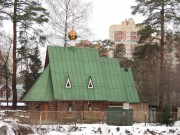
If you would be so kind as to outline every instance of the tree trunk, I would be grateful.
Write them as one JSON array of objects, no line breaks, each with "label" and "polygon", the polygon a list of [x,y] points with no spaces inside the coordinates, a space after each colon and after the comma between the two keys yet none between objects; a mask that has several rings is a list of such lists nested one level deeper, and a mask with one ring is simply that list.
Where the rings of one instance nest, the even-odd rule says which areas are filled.
[{"label": "tree trunk", "polygon": [[160,65],[161,71],[163,71],[164,61],[164,0],[162,4],[161,17],[161,38],[160,42],[161,50],[161,64]]},{"label": "tree trunk", "polygon": [[16,23],[17,25],[16,18],[17,2],[17,0],[14,0],[14,9],[13,24],[13,69],[12,84],[13,98],[13,102],[12,109],[15,110],[17,106],[17,97],[16,82],[16,74],[17,68],[16,53],[17,40],[17,36]]},{"label": "tree trunk", "polygon": [[164,100],[164,89],[163,85],[164,87],[163,83],[163,79],[164,65],[164,0],[162,2],[162,8],[160,13],[161,15],[161,33],[160,48],[161,49],[160,52],[161,55],[160,60],[160,92],[161,90],[160,95],[160,100],[159,105],[162,106],[163,106]]},{"label": "tree trunk", "polygon": [[[8,60],[8,56],[5,64],[5,81],[6,81],[5,84],[6,84],[6,102],[8,107],[8,97],[9,97],[9,94],[8,94],[8,73],[7,73],[7,69],[8,67],[7,67],[7,60]],[[8,52],[9,53],[9,52]],[[8,55],[9,55],[9,54]]]},{"label": "tree trunk", "polygon": [[64,42],[64,47],[67,47],[67,36],[68,32],[67,27],[67,12],[66,14],[65,27]]},{"label": "tree trunk", "polygon": [[9,78],[8,71],[8,67],[7,66],[10,53],[11,47],[11,42],[10,45],[7,56],[5,63],[5,73],[6,87],[6,97],[7,107],[8,105],[9,99],[8,101],[9,96],[7,86],[8,88],[8,76]]},{"label": "tree trunk", "polygon": [[68,27],[68,6],[70,5],[66,5],[66,16],[65,23],[65,27],[64,40],[64,47],[67,47],[67,41]]}]

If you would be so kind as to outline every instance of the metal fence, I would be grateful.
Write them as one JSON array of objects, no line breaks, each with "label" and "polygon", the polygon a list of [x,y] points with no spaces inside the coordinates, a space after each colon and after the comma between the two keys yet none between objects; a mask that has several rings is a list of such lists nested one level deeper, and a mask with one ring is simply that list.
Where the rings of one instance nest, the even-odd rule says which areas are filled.
[{"label": "metal fence", "polygon": [[[106,123],[112,125],[131,125],[134,123],[157,123],[158,121],[158,117],[160,116],[161,112],[154,112],[134,111],[130,111],[132,112],[125,111],[119,112],[121,111],[103,111],[105,112],[99,111],[91,111],[93,112],[85,111],[74,111],[70,112],[60,111],[5,111],[4,114],[6,115],[1,116],[2,119],[11,118],[15,118],[20,119],[21,123],[28,124],[60,124],[79,123]],[[172,121],[176,121],[177,119],[177,113],[173,112],[172,111],[171,116]]]}]

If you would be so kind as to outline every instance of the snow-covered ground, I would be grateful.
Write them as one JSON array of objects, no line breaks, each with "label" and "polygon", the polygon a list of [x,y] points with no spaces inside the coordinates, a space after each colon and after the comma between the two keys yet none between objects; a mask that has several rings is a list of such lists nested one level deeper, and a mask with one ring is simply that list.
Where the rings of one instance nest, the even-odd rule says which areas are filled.
[{"label": "snow-covered ground", "polygon": [[105,124],[77,124],[75,127],[75,124],[67,125],[32,125],[22,124],[18,123],[18,120],[8,119],[4,119],[6,120],[0,121],[0,128],[3,128],[1,127],[5,126],[7,131],[7,135],[15,135],[14,131],[17,126],[20,126],[26,129],[27,128],[31,129],[34,132],[28,135],[180,135],[180,121],[176,121],[174,125],[171,127],[161,126],[157,126],[154,124],[147,124],[146,127],[144,123],[137,123],[132,126],[112,126]]},{"label": "snow-covered ground", "polygon": [[104,123],[92,124],[78,124],[60,125],[62,124],[56,125],[35,125],[21,124],[18,119],[9,118],[3,119],[2,118],[3,115],[5,115],[3,111],[0,111],[0,135],[5,135],[3,134],[10,135],[60,135],[180,135],[180,121],[176,121],[173,126],[169,127],[164,126],[160,126],[159,124],[148,123],[147,122],[146,127],[144,123],[136,123],[132,125],[134,126],[114,126],[108,125]]},{"label": "snow-covered ground", "polygon": [[52,131],[46,134],[47,135],[96,135],[94,134],[100,135],[98,134],[105,135],[145,135],[180,135],[180,122],[176,122],[179,123],[179,127],[175,127],[157,126],[144,126],[144,124],[135,124],[132,126],[111,126],[104,124],[90,124],[92,125],[87,124],[77,125],[76,131],[75,132],[75,127],[68,125],[63,125],[62,127],[62,131]]}]

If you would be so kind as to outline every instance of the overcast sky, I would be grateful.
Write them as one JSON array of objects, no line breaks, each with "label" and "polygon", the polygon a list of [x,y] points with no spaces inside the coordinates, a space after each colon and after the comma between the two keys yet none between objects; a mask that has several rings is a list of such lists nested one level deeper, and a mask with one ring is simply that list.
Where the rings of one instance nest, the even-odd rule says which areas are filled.
[{"label": "overcast sky", "polygon": [[[139,23],[143,20],[141,16],[139,15],[133,16],[135,15],[131,15],[131,6],[136,5],[135,0],[82,0],[83,2],[87,1],[88,2],[92,2],[92,11],[90,14],[89,20],[88,23],[90,29],[92,33],[92,35],[88,36],[87,39],[92,40],[97,40],[102,39],[100,40],[108,39],[110,25],[117,24],[119,24],[126,19],[133,18],[135,22],[135,23]],[[6,27],[7,25],[6,30],[9,33],[11,33],[12,25],[6,22],[5,21]]]},{"label": "overcast sky", "polygon": [[91,37],[88,38],[92,39],[96,39],[94,40],[101,39],[108,39],[109,29],[110,25],[117,24],[121,24],[122,21],[126,19],[133,18],[136,24],[142,22],[142,17],[139,15],[133,16],[135,15],[131,15],[131,6],[136,5],[135,0],[85,0],[87,1],[91,1],[93,6],[92,7],[92,11],[91,16],[89,20],[89,26],[93,34]]},{"label": "overcast sky", "polygon": [[[135,23],[139,23],[143,20],[141,16],[139,15],[131,15],[131,6],[136,5],[135,0],[81,0],[84,2],[92,2],[92,11],[90,14],[89,20],[88,23],[90,29],[93,35],[86,37],[90,40],[108,39],[110,25],[117,24],[119,24],[126,19],[133,18],[135,22]],[[6,27],[7,25],[6,30],[9,33],[11,33],[12,27],[12,25],[6,22],[5,21]]]}]

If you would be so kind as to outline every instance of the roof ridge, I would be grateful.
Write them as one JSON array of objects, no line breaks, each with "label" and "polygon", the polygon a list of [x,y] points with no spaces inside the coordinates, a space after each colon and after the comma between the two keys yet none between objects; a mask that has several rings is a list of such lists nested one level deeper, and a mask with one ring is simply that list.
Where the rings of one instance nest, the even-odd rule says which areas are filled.
[{"label": "roof ridge", "polygon": [[89,49],[98,50],[98,48],[94,48],[84,47],[79,47],[73,46],[67,47],[55,45],[47,45],[48,49],[50,47],[56,47],[60,48],[58,47],[63,48],[73,48],[71,47],[78,49]]}]

